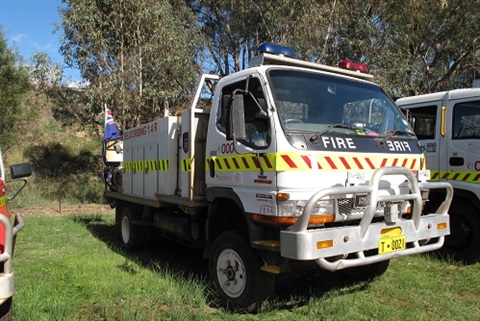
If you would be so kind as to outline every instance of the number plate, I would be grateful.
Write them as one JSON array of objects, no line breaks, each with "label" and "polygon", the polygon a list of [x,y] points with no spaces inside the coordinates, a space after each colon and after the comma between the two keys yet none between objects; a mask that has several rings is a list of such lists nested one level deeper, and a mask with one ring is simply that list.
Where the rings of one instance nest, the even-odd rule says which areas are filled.
[{"label": "number plate", "polygon": [[383,254],[406,249],[406,239],[405,235],[401,234],[401,235],[390,236],[386,237],[381,237],[378,242],[378,252],[379,254]]}]

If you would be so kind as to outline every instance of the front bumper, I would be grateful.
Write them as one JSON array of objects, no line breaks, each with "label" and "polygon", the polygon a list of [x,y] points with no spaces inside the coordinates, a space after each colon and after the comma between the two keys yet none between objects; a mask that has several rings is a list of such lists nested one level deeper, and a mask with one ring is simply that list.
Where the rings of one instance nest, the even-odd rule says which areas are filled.
[{"label": "front bumper", "polygon": [[[449,234],[449,216],[447,212],[453,198],[453,187],[448,183],[419,183],[413,173],[408,169],[400,167],[383,167],[374,172],[369,186],[338,187],[323,190],[317,193],[310,199],[297,223],[280,233],[280,248],[281,256],[289,259],[305,261],[313,260],[322,268],[333,271],[351,267],[366,265],[402,256],[426,252],[438,249],[443,246],[445,236]],[[346,194],[367,194],[369,198],[369,205],[359,224],[352,226],[308,228],[308,222],[316,203],[324,197]],[[411,219],[403,218],[396,222],[380,222],[372,223],[378,202],[400,202],[402,201],[413,201],[413,211]],[[380,179],[386,175],[404,175],[409,182],[410,194],[379,196],[378,192]],[[406,245],[405,249],[382,254],[378,254],[379,242],[384,230],[398,228],[405,237]],[[434,214],[421,215],[422,202],[421,191],[426,189],[447,189],[446,197],[444,201]],[[324,247],[318,245],[324,242],[329,242],[332,246]]]}]

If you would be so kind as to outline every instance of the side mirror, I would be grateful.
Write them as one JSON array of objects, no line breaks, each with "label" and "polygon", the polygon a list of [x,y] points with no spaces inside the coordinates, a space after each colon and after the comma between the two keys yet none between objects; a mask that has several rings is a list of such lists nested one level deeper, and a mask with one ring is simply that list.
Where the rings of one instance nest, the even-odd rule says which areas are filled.
[{"label": "side mirror", "polygon": [[246,140],[245,122],[244,101],[244,94],[235,94],[232,99],[229,105],[228,112],[228,117],[229,121],[227,125],[226,134],[227,140]]},{"label": "side mirror", "polygon": [[32,172],[31,165],[28,163],[24,163],[20,164],[16,164],[11,166],[10,168],[11,178],[14,179],[22,178],[26,177],[31,176]]},{"label": "side mirror", "polygon": [[28,181],[24,178],[30,176],[31,176],[32,172],[31,165],[28,163],[23,163],[19,164],[11,165],[10,168],[11,179],[14,179],[12,180],[23,178],[23,184],[12,197],[11,197],[7,200],[10,201],[14,199],[23,189],[26,185]]}]

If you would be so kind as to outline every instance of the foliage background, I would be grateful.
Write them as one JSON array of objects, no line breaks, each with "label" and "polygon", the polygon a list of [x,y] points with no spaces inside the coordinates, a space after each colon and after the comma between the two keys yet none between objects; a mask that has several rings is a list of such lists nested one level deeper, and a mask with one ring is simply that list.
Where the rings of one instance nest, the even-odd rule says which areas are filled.
[{"label": "foliage background", "polygon": [[187,108],[197,77],[204,72],[224,75],[246,68],[258,45],[264,42],[271,42],[292,47],[301,59],[335,66],[340,60],[347,59],[366,63],[377,82],[392,96],[397,97],[472,86],[472,82],[480,73],[480,35],[478,28],[480,1],[440,0],[427,1],[401,0],[322,0],[63,0],[62,24],[57,26],[65,35],[60,49],[69,67],[79,68],[84,81],[83,87],[69,88],[60,65],[53,63],[46,53],[39,52],[31,57],[20,57],[8,46],[0,30],[0,143],[8,163],[27,161],[33,164],[35,172],[32,191],[50,200],[85,202],[99,201],[102,186],[101,139],[103,132],[103,105],[108,103],[121,130],[163,116],[166,109],[173,115]]}]

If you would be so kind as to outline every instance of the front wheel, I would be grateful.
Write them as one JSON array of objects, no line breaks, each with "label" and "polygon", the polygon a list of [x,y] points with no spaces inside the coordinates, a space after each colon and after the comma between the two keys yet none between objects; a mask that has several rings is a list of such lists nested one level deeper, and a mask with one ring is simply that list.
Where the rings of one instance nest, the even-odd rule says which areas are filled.
[{"label": "front wheel", "polygon": [[212,253],[209,263],[209,271],[210,277],[218,293],[222,305],[232,310],[238,310],[250,313],[257,312],[261,305],[262,301],[273,293],[274,289],[274,276],[260,270],[262,263],[260,256],[251,248],[247,244],[237,233],[231,232],[227,232],[219,237],[214,243],[212,249]]},{"label": "front wheel", "polygon": [[461,261],[466,264],[474,263],[480,259],[480,214],[470,204],[461,204],[458,202],[454,202],[450,208],[449,212],[450,216],[450,226],[451,228],[450,235],[446,236],[444,246],[440,249],[440,253],[446,256],[452,257],[454,260]]}]

